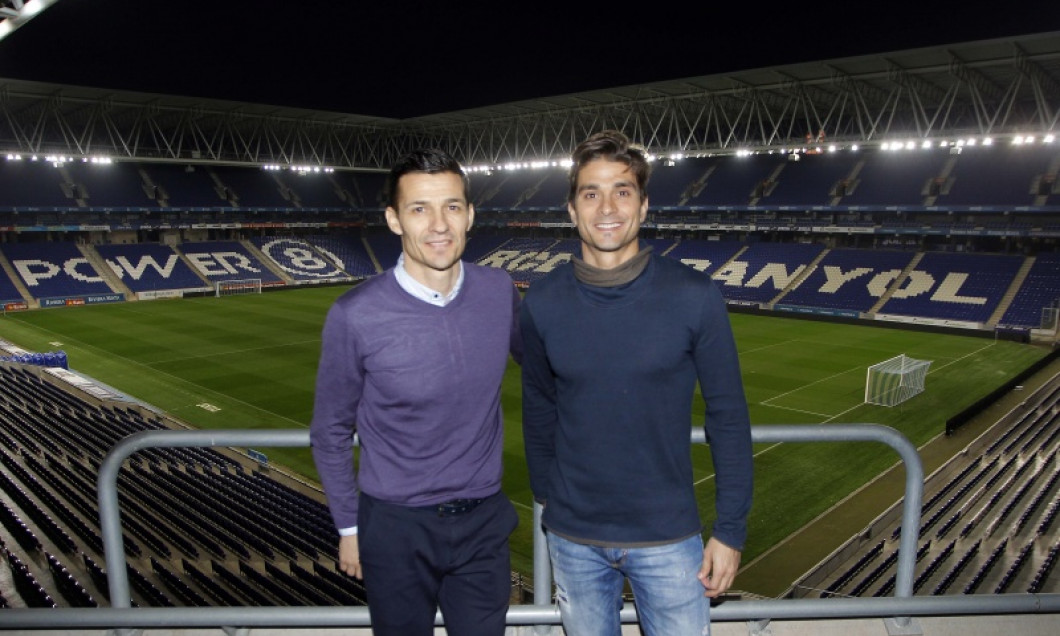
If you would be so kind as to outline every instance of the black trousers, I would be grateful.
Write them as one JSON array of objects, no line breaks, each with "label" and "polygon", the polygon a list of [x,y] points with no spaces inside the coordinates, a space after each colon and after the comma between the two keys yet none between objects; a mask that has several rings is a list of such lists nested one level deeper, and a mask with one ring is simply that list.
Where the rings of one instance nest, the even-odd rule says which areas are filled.
[{"label": "black trousers", "polygon": [[360,498],[358,543],[373,630],[376,636],[428,636],[433,634],[436,610],[441,609],[447,632],[451,636],[503,636],[510,595],[511,579],[508,539],[519,521],[514,507],[503,493],[496,493],[468,510],[431,507],[412,507],[389,504],[362,494]]}]

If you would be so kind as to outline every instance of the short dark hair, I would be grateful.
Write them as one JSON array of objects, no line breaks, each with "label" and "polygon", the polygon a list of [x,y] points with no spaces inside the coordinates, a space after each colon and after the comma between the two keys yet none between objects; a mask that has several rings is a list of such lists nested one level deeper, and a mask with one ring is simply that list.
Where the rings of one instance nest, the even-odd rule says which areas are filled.
[{"label": "short dark hair", "polygon": [[577,193],[577,180],[580,169],[588,162],[599,159],[624,163],[630,168],[634,175],[642,197],[646,195],[646,188],[652,170],[643,148],[633,144],[625,134],[617,130],[604,130],[594,134],[579,144],[572,153],[572,164],[570,168],[568,201],[573,201]]},{"label": "short dark hair", "polygon": [[388,207],[397,208],[398,184],[401,177],[410,173],[424,173],[428,174],[449,173],[457,174],[464,183],[464,198],[470,204],[470,192],[469,179],[459,163],[445,151],[437,148],[424,148],[411,151],[402,157],[393,167],[388,176],[385,193]]}]

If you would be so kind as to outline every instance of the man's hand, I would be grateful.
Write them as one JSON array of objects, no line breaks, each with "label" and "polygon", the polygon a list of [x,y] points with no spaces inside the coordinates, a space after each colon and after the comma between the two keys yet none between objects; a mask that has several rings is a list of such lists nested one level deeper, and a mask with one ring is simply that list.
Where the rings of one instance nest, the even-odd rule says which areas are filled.
[{"label": "man's hand", "polygon": [[728,590],[733,583],[739,567],[741,556],[741,552],[726,545],[712,537],[708,542],[703,551],[703,560],[698,577],[706,590],[704,596],[712,598],[716,598]]},{"label": "man's hand", "polygon": [[341,570],[348,575],[362,580],[362,572],[361,563],[359,555],[359,547],[357,535],[340,536],[339,549],[339,565]]}]

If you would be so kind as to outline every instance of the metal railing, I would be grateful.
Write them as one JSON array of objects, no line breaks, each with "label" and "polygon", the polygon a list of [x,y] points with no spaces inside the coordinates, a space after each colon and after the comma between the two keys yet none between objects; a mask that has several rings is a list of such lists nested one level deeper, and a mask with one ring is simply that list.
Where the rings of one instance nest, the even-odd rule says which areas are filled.
[{"label": "metal railing", "polygon": [[[148,431],[134,434],[120,441],[102,463],[98,480],[98,500],[111,608],[12,609],[0,613],[0,629],[102,628],[305,627],[366,627],[371,625],[367,607],[216,607],[132,608],[123,542],[116,480],[124,460],[137,451],[148,448],[232,446],[237,447],[309,447],[309,433],[307,429],[283,430]],[[912,592],[924,475],[917,449],[895,429],[873,424],[844,424],[840,425],[783,425],[751,427],[754,443],[805,442],[879,442],[891,446],[905,462],[906,476],[894,597],[748,600],[720,604],[711,610],[712,622],[799,619],[885,618],[900,628],[917,616],[1060,613],[1060,594],[1026,594],[912,597]],[[508,626],[560,624],[559,608],[552,603],[551,572],[540,522],[541,506],[534,504],[534,605],[511,605],[507,615]],[[635,606],[627,603],[620,612],[623,623],[636,622]],[[692,429],[692,442],[705,443],[703,429]]]}]

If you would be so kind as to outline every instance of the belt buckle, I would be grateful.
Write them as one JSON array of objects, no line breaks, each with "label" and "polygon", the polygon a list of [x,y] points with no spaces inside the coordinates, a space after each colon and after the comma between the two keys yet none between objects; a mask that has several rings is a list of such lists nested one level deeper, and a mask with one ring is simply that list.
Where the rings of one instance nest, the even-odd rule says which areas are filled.
[{"label": "belt buckle", "polygon": [[439,516],[455,516],[468,512],[477,506],[483,500],[479,499],[454,499],[437,505],[437,512]]}]

